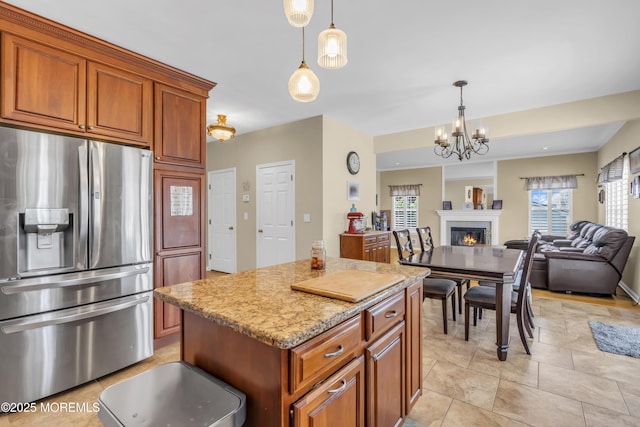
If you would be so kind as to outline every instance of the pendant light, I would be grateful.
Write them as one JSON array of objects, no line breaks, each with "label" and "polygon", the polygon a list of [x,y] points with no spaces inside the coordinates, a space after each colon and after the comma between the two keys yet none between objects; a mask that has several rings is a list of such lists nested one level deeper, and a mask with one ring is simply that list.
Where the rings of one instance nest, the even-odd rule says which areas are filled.
[{"label": "pendant light", "polygon": [[304,27],[302,27],[302,61],[299,67],[291,76],[288,83],[288,89],[291,96],[295,101],[302,102],[309,102],[313,101],[317,98],[320,88],[320,83],[318,78],[306,64],[304,58]]},{"label": "pendant light", "polygon": [[284,0],[284,9],[288,22],[295,27],[304,27],[309,23],[313,13],[314,7],[314,0]]},{"label": "pendant light", "polygon": [[318,37],[318,63],[322,68],[329,69],[337,69],[341,68],[347,64],[347,36],[343,31],[335,28],[333,21],[333,0],[331,0],[331,23],[328,29],[321,32]]},{"label": "pendant light", "polygon": [[207,127],[207,131],[209,135],[217,139],[221,143],[234,137],[236,132],[236,129],[226,123],[226,115],[218,114],[216,119],[218,119],[216,124],[212,124]]}]

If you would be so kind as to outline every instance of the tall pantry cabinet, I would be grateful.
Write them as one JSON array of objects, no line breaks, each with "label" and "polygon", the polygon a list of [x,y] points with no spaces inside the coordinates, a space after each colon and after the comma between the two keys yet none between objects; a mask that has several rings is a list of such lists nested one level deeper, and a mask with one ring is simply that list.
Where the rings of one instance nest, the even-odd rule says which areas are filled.
[{"label": "tall pantry cabinet", "polygon": [[[0,123],[5,126],[21,127],[147,148],[154,150],[154,228],[155,256],[154,288],[203,278],[205,273],[205,188],[206,100],[214,83],[166,65],[0,1]],[[155,299],[154,314],[155,338],[161,338],[180,330],[179,310]]]}]

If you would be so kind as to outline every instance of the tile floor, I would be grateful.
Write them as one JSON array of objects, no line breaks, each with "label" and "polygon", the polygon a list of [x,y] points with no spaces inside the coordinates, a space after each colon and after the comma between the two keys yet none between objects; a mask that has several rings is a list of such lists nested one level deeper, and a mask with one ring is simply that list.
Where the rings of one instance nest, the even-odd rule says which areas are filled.
[{"label": "tile floor", "polygon": [[[507,362],[499,362],[496,358],[494,312],[487,312],[477,327],[471,327],[469,343],[464,341],[464,320],[449,321],[449,335],[442,334],[440,301],[424,300],[424,393],[414,408],[406,425],[417,426],[640,426],[640,359],[599,352],[591,335],[587,320],[597,320],[640,328],[640,308],[629,305],[610,305],[607,300],[586,297],[581,300],[566,299],[561,295],[535,291],[533,303],[536,324],[531,356],[526,355],[512,321],[512,339]],[[178,343],[156,351],[154,356],[132,367],[47,399],[41,402],[71,402],[92,404],[105,387],[160,364],[180,359]],[[96,413],[89,412],[67,413],[38,412],[33,414],[18,414],[0,415],[0,427],[29,426],[101,426]]]}]

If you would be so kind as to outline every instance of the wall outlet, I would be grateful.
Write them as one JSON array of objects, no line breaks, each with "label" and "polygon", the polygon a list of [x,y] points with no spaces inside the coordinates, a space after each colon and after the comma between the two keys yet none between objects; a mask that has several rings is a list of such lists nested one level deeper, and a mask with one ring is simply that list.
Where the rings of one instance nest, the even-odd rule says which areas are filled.
[{"label": "wall outlet", "polygon": [[304,214],[303,215],[303,220],[306,224],[307,223],[311,222],[310,215],[311,214],[306,213]]},{"label": "wall outlet", "polygon": [[249,202],[250,200],[250,196],[248,194],[244,194],[242,197],[242,201],[245,202]]}]

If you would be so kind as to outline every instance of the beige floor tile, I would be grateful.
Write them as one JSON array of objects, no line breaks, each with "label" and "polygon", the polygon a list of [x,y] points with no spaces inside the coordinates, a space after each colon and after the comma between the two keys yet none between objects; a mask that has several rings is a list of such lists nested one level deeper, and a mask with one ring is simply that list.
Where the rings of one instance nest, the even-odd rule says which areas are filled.
[{"label": "beige floor tile", "polygon": [[462,368],[454,364],[442,361],[438,361],[429,374],[423,382],[424,388],[471,404],[486,409],[491,410],[499,381],[497,377],[492,376]]},{"label": "beige floor tile", "polygon": [[8,414],[0,414],[0,427],[10,427],[9,418],[8,420],[9,416]]},{"label": "beige floor tile", "polygon": [[423,353],[422,362],[423,374],[423,378],[427,376],[437,361],[424,355],[424,351]]},{"label": "beige floor tile", "polygon": [[462,368],[467,368],[475,352],[476,344],[472,342],[466,342],[463,340],[457,339],[448,341],[442,340],[431,340],[427,337],[425,340],[423,351],[423,356],[440,361],[447,361]]},{"label": "beige floor tile", "polygon": [[631,416],[625,415],[603,408],[585,403],[583,404],[585,421],[587,427],[613,427],[611,426],[620,427],[628,426],[630,427],[634,426],[636,427],[640,425],[640,418],[636,418]]},{"label": "beige floor tile", "polygon": [[628,415],[628,410],[620,392],[617,383],[612,380],[580,372],[541,363],[540,367],[539,388],[543,390],[584,402],[603,407]]},{"label": "beige floor tile", "polygon": [[489,352],[479,349],[475,353],[475,354],[469,365],[469,369],[478,372],[510,380],[511,381],[535,387],[538,385],[538,362],[531,360],[531,357],[524,354],[513,354],[514,352],[510,350],[506,361],[503,362],[497,359],[495,351]]},{"label": "beige floor tile", "polygon": [[636,384],[640,384],[640,360],[627,356],[618,355],[602,352],[598,354],[581,352],[573,350],[572,352],[575,370],[586,373],[621,382]]},{"label": "beige floor tile", "polygon": [[506,380],[501,380],[496,396],[493,412],[500,414],[512,419],[534,426],[561,426],[565,427],[576,426],[584,426],[584,422],[581,402]]},{"label": "beige floor tile", "polygon": [[544,329],[557,331],[562,333],[566,333],[566,317],[562,315],[548,315],[546,316],[538,316],[534,317],[534,322],[537,329]]},{"label": "beige floor tile", "polygon": [[154,351],[154,355],[164,359],[168,362],[171,361],[180,361],[180,343],[176,341],[176,343],[166,346]]},{"label": "beige floor tile", "polygon": [[625,401],[630,414],[631,415],[640,419],[640,383],[631,384],[624,382],[618,382],[618,385]]},{"label": "beige floor tile", "polygon": [[433,427],[440,426],[453,400],[452,398],[427,390],[423,390],[423,394],[410,413],[408,417],[426,427]]},{"label": "beige floor tile", "polygon": [[72,427],[77,426],[96,427],[103,426],[98,417],[97,406],[94,406],[102,389],[97,382],[93,381],[82,386],[55,395],[37,402],[36,403],[37,412],[28,414],[24,413],[9,414],[9,422],[12,427],[29,426],[37,426]]},{"label": "beige floor tile", "polygon": [[553,345],[559,347],[573,349],[586,352],[599,353],[600,351],[597,347],[592,336],[585,336],[578,334],[570,334],[567,332],[564,333],[552,330],[543,329],[540,330],[539,341],[543,343]]},{"label": "beige floor tile", "polygon": [[536,342],[532,347],[532,351],[531,360],[537,361],[541,363],[546,363],[552,365],[569,369],[573,369],[573,364],[572,353],[570,349],[544,343],[540,342]]},{"label": "beige floor tile", "polygon": [[498,426],[502,427],[513,426],[524,426],[527,425],[487,410],[482,409],[466,403],[454,400],[442,424],[442,427],[467,426],[482,427],[491,427]]},{"label": "beige floor tile", "polygon": [[576,318],[578,316],[592,316],[596,315],[603,316],[609,316],[609,311],[607,307],[599,305],[578,302],[568,301],[562,301],[561,305],[564,313],[572,318]]}]

